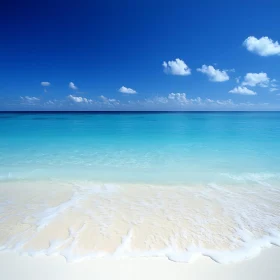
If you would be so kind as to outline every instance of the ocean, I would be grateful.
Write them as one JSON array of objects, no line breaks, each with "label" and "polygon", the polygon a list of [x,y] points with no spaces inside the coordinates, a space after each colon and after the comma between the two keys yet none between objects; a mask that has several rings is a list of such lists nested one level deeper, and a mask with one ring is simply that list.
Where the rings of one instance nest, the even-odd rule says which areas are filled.
[{"label": "ocean", "polygon": [[13,112],[0,114],[0,249],[31,255],[42,254],[60,254],[70,261],[99,257],[121,257],[164,256],[175,261],[188,261],[198,255],[207,255],[219,262],[233,262],[253,257],[264,247],[280,243],[280,112],[48,112]]}]

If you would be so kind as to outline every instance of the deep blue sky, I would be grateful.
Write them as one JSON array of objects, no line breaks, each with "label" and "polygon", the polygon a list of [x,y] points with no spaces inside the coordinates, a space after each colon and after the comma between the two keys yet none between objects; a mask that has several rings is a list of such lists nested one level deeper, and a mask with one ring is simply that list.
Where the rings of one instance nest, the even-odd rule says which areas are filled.
[{"label": "deep blue sky", "polygon": [[[266,36],[275,42],[280,40],[280,25],[279,21],[280,1],[250,0],[244,1],[165,1],[146,0],[122,1],[63,1],[36,1],[8,1],[1,3],[0,16],[1,43],[0,48],[0,110],[101,110],[156,110],[169,109],[188,110],[213,109],[217,110],[268,109],[274,110],[280,108],[280,91],[276,90],[280,79],[280,53],[264,56],[248,50],[243,44],[244,40],[250,36],[260,38]],[[183,60],[191,70],[191,75],[174,75],[164,72],[163,61],[173,61],[177,58]],[[209,81],[208,76],[196,70],[205,64],[220,70],[236,70],[226,72],[230,79],[222,82]],[[265,72],[270,80],[264,84],[259,82],[255,86],[243,84],[246,73],[260,74]],[[124,94],[118,91],[123,86],[135,90],[138,94]],[[243,94],[228,93],[239,85]],[[244,87],[257,95],[244,95]],[[69,89],[69,82],[74,83],[78,90]],[[40,82],[49,82],[50,86],[44,88]],[[236,82],[236,77],[240,77],[240,83]],[[170,93],[180,93],[173,97]]]}]

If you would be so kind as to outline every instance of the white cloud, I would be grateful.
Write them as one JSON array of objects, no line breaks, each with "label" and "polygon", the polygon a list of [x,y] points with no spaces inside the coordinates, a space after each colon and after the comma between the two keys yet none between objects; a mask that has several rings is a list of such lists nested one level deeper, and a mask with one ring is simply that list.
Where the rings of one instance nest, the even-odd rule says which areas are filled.
[{"label": "white cloud", "polygon": [[136,94],[137,93],[134,89],[125,87],[126,86],[122,86],[119,90],[119,92],[126,94]]},{"label": "white cloud", "polygon": [[120,104],[119,100],[113,99],[108,98],[102,95],[98,98],[100,98],[102,100],[103,104],[110,105],[118,105]]},{"label": "white cloud", "polygon": [[151,109],[155,108],[159,110],[167,109],[170,110],[189,110],[196,109],[203,110],[207,109],[212,110],[220,109],[233,110],[231,109],[238,110],[242,110],[247,108],[251,108],[253,106],[262,106],[265,104],[254,104],[249,102],[235,103],[230,99],[222,100],[215,100],[207,98],[203,99],[199,97],[188,99],[185,93],[170,93],[167,97],[163,96],[157,96],[153,98],[146,99],[133,102],[132,105],[140,106],[142,108],[147,109]]},{"label": "white cloud", "polygon": [[215,82],[223,82],[229,80],[229,77],[226,71],[228,70],[223,70],[215,69],[213,66],[209,65],[210,66],[204,65],[203,64],[201,68],[197,68],[197,71],[207,75],[208,76],[210,81]]},{"label": "white cloud", "polygon": [[168,95],[168,99],[171,100],[173,100],[181,104],[186,104],[188,103],[188,99],[186,98],[186,94],[184,93],[171,93]]},{"label": "white cloud", "polygon": [[262,73],[247,73],[244,78],[244,83],[243,81],[242,85],[246,85],[254,87],[255,86],[268,87],[269,82],[270,80],[266,73],[260,72]]},{"label": "white cloud", "polygon": [[247,95],[256,95],[257,93],[251,90],[246,87],[243,87],[240,86],[236,87],[228,92],[231,93],[236,94]]},{"label": "white cloud", "polygon": [[[246,102],[236,103],[229,99],[221,100],[197,97],[188,99],[186,93],[170,93],[170,94],[143,99],[124,100],[123,102],[113,98],[109,98],[103,95],[99,96],[99,100],[95,101],[81,97],[70,95],[67,97],[77,104],[84,105],[79,108],[91,108],[97,110],[103,110],[106,108],[109,110],[115,110],[119,109],[126,110],[192,110],[248,110],[264,109],[267,110],[271,104]],[[55,105],[51,101],[44,104],[53,106],[59,105],[66,106],[70,103],[64,103],[56,100]],[[239,93],[237,88],[241,88],[242,94],[247,94],[252,95],[251,93],[246,92],[246,88],[240,86],[235,89],[233,93]]]},{"label": "white cloud", "polygon": [[75,86],[76,85],[72,82],[69,83],[69,88],[73,90],[78,90],[78,88],[79,87]]},{"label": "white cloud", "polygon": [[41,100],[39,98],[35,97],[23,96],[25,97],[20,97],[21,99],[29,102],[37,101]]},{"label": "white cloud", "polygon": [[178,58],[174,60],[176,61],[167,61],[169,62],[164,61],[162,65],[163,65],[164,71],[167,74],[175,75],[186,76],[191,74],[191,70],[186,64],[184,61]]},{"label": "white cloud", "polygon": [[114,107],[118,105],[122,105],[119,100],[108,98],[102,95],[100,96],[99,97],[101,101],[97,101],[87,98],[79,96],[69,95],[68,96],[68,100],[69,98],[72,102],[86,105],[97,106],[97,108],[100,108],[100,106]]},{"label": "white cloud", "polygon": [[206,97],[206,102],[212,103],[216,102],[214,100],[207,98]]},{"label": "white cloud", "polygon": [[243,44],[247,49],[249,51],[257,54],[261,56],[265,56],[280,55],[280,46],[277,40],[275,42],[271,39],[267,37],[262,37],[259,39],[253,36],[249,36],[243,43]]},{"label": "white cloud", "polygon": [[47,87],[51,85],[50,82],[41,82],[41,84],[43,87]]},{"label": "white cloud", "polygon": [[155,108],[167,109],[166,108],[174,110],[178,109],[199,108],[205,108],[203,109],[212,108],[220,108],[218,107],[227,108],[232,108],[240,105],[235,103],[230,99],[224,100],[215,100],[207,98],[203,99],[199,97],[188,99],[185,93],[170,93],[167,97],[163,96],[157,96],[153,98],[145,99],[144,101],[138,100],[133,104],[141,105],[145,108],[146,107],[150,108],[154,108],[154,106],[159,106]]},{"label": "white cloud", "polygon": [[45,105],[55,105],[55,101],[51,100],[50,100],[46,102],[45,101]]},{"label": "white cloud", "polygon": [[269,88],[270,92],[272,92],[279,90],[278,89],[277,80],[276,79],[272,79],[270,85],[270,90]]},{"label": "white cloud", "polygon": [[229,100],[217,100],[214,102],[218,105],[227,106],[231,105],[229,106],[235,106],[235,105],[231,99],[227,99]]},{"label": "white cloud", "polygon": [[21,102],[22,104],[31,105],[35,105],[39,103],[40,99],[36,97],[24,96],[20,96]]},{"label": "white cloud", "polygon": [[76,103],[80,103],[91,104],[95,102],[91,99],[89,99],[82,97],[76,97],[78,96],[69,95],[68,98],[72,101]]},{"label": "white cloud", "polygon": [[190,99],[190,100],[192,103],[201,104],[203,103],[202,99],[200,97],[196,97],[198,98]]}]

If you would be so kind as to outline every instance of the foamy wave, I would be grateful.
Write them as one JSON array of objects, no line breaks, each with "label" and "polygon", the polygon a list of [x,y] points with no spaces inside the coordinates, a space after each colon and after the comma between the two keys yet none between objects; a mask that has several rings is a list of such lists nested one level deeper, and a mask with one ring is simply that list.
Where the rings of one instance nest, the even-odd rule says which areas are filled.
[{"label": "foamy wave", "polygon": [[4,183],[0,193],[0,250],[13,251],[30,256],[45,255],[61,255],[71,262],[101,257],[114,258],[141,257],[165,257],[173,261],[182,262],[191,262],[201,256],[207,256],[219,263],[227,263],[241,261],[251,258],[260,253],[261,249],[275,245],[280,246],[280,193],[278,189],[260,185],[257,191],[242,184],[238,187],[224,186],[213,184],[205,186],[152,186],[101,184],[96,184],[89,182],[65,183],[52,181],[48,183],[44,182],[38,183],[10,182]]},{"label": "foamy wave", "polygon": [[[208,257],[217,262],[223,264],[235,263],[251,259],[259,255],[264,248],[269,248],[274,245],[276,246],[280,246],[280,233],[272,234],[259,239],[247,241],[242,248],[235,250],[226,250],[222,251],[216,250],[212,250],[196,246],[191,246],[183,250],[171,245],[159,250],[150,250],[146,251],[140,250],[131,250],[131,241],[133,237],[133,232],[131,229],[127,235],[123,236],[122,241],[115,251],[111,253],[104,251],[92,251],[87,254],[80,254],[74,251],[77,245],[76,241],[85,224],[78,232],[71,232],[68,239],[64,240],[57,240],[51,241],[48,249],[34,250],[21,250],[28,241],[22,241],[17,243],[11,248],[7,248],[5,245],[0,247],[0,251],[14,251],[26,256],[38,256],[42,255],[51,256],[63,256],[69,262],[77,262],[99,258],[114,258],[118,259],[122,258],[157,257],[164,257],[172,261],[177,262],[189,263],[195,261],[202,256]],[[62,249],[66,243],[69,247]]]}]

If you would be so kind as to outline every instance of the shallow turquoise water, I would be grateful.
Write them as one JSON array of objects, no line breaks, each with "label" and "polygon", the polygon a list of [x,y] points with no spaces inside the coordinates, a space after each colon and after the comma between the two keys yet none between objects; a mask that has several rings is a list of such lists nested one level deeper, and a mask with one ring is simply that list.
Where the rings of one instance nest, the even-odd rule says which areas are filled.
[{"label": "shallow turquoise water", "polygon": [[23,179],[44,179],[48,178],[93,180],[97,181],[169,184],[186,184],[238,182],[246,180],[266,183],[272,181],[277,184],[279,180],[280,166],[280,112],[189,112],[185,113],[0,113],[0,180]]}]

